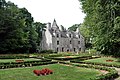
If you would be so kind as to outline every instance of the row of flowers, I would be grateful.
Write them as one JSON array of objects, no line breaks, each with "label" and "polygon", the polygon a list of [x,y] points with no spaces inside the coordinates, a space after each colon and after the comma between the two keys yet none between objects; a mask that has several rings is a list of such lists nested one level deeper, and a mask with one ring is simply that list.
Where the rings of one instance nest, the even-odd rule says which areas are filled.
[{"label": "row of flowers", "polygon": [[53,74],[53,70],[51,70],[47,68],[40,70],[33,70],[33,73],[37,75],[38,76],[42,75],[46,75]]}]

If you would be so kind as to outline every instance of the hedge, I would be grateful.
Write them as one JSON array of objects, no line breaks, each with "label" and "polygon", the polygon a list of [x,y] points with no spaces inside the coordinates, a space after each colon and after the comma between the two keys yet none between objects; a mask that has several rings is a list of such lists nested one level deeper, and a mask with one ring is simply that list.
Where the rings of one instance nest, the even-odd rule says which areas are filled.
[{"label": "hedge", "polygon": [[72,65],[80,67],[91,68],[102,70],[105,70],[109,72],[110,73],[108,73],[104,75],[97,76],[94,78],[89,79],[91,80],[110,80],[115,78],[119,76],[117,71],[113,68],[109,68],[104,66],[105,67],[102,66],[90,65],[76,64],[63,62],[60,62],[60,63]]},{"label": "hedge", "polygon": [[85,62],[74,60],[69,61],[71,62],[78,63],[87,64],[98,65],[102,66],[115,67],[120,68],[120,65],[114,64],[109,64],[103,63],[91,62]]},{"label": "hedge", "polygon": [[0,65],[0,69],[12,68],[23,67],[29,67],[41,65],[44,65],[58,63],[54,61],[55,62],[48,61],[50,62],[43,62],[31,63],[26,63],[14,64],[2,65]]}]

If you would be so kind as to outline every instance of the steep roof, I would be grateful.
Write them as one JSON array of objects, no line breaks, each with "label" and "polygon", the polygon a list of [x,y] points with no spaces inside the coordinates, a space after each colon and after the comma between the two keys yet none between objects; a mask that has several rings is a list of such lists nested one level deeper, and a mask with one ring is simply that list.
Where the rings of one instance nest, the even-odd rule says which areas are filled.
[{"label": "steep roof", "polygon": [[66,34],[68,33],[61,31],[61,37],[68,38]]},{"label": "steep roof", "polygon": [[52,28],[56,28],[59,29],[58,25],[57,24],[55,18],[52,25]]}]

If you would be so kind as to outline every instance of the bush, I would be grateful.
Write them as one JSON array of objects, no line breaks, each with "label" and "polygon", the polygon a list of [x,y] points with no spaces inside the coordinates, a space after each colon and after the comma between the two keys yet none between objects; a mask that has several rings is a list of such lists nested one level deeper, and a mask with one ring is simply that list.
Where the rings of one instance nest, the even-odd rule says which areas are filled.
[{"label": "bush", "polygon": [[[40,53],[54,53],[54,51],[52,50],[44,50],[40,51]],[[56,51],[55,53],[57,53]]]},{"label": "bush", "polygon": [[0,59],[18,59],[29,58],[29,56],[21,56],[23,55],[13,56],[9,55],[7,56],[0,56]]}]

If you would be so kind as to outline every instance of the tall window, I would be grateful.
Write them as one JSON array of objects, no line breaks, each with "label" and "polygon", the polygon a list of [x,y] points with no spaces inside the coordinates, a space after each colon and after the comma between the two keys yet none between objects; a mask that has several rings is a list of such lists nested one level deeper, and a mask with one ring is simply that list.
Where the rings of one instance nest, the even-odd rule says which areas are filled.
[{"label": "tall window", "polygon": [[78,41],[78,44],[80,44],[80,41]]},{"label": "tall window", "polygon": [[62,52],[64,52],[64,47],[62,47]]},{"label": "tall window", "polygon": [[80,39],[80,34],[79,37]]},{"label": "tall window", "polygon": [[71,41],[70,39],[70,43],[71,45]]},{"label": "tall window", "polygon": [[69,49],[67,49],[67,52],[69,52]]},{"label": "tall window", "polygon": [[81,48],[79,48],[79,51],[81,51]]},{"label": "tall window", "polygon": [[71,34],[69,34],[70,39],[71,38]]},{"label": "tall window", "polygon": [[76,51],[75,47],[74,49],[74,53]]},{"label": "tall window", "polygon": [[59,41],[57,41],[57,45],[59,45]]},{"label": "tall window", "polygon": [[57,47],[56,51],[58,52],[59,49]]},{"label": "tall window", "polygon": [[59,36],[59,34],[57,34],[57,39]]}]

